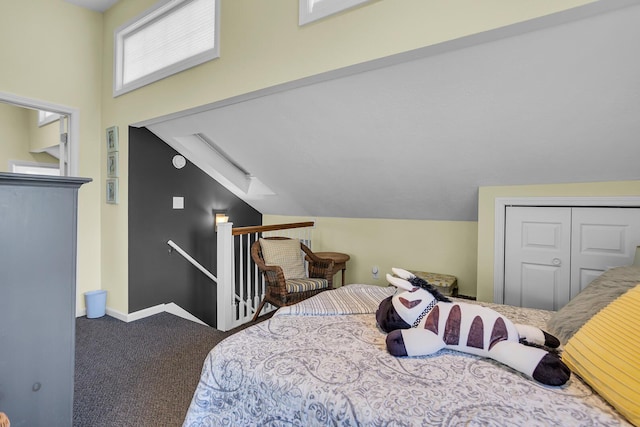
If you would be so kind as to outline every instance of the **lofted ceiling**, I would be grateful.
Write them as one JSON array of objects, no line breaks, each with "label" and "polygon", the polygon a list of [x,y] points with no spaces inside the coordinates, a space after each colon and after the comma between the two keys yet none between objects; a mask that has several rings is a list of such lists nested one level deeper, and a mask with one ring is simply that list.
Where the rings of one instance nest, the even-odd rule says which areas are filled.
[{"label": "lofted ceiling", "polygon": [[478,187],[482,186],[640,180],[640,56],[636,53],[640,32],[640,4],[636,1],[607,0],[524,23],[320,75],[137,124],[146,127],[263,214],[335,217],[449,220],[477,220]]}]

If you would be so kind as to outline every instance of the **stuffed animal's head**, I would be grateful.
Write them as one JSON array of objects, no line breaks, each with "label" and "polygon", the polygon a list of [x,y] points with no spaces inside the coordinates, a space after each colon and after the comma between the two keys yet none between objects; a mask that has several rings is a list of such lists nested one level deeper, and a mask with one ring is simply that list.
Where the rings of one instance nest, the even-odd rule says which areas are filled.
[{"label": "stuffed animal's head", "polygon": [[397,277],[387,274],[387,279],[389,283],[399,288],[396,294],[383,300],[380,304],[376,313],[376,320],[381,329],[387,332],[398,329],[407,329],[412,327],[415,322],[420,320],[422,315],[429,311],[439,301],[450,301],[429,284],[427,282],[404,270],[394,268],[393,271]]},{"label": "stuffed animal's head", "polygon": [[376,319],[381,328],[386,332],[398,329],[407,329],[412,327],[414,323],[421,318],[420,316],[423,312],[431,310],[437,301],[432,294],[421,288],[414,288],[409,291],[399,292],[392,296],[387,298],[381,302],[376,313]]},{"label": "stuffed animal's head", "polygon": [[376,312],[376,320],[381,329],[387,333],[393,330],[400,329],[407,329],[411,327],[411,324],[406,323],[400,316],[394,307],[392,300],[394,296],[390,296],[382,300]]}]

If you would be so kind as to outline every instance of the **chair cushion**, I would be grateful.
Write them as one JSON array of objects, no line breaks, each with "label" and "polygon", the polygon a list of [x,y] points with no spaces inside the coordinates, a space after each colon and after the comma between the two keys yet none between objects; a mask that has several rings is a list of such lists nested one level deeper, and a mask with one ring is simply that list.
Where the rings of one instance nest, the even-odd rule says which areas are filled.
[{"label": "chair cushion", "polygon": [[583,326],[567,343],[562,358],[569,368],[587,383],[622,414],[634,425],[640,426],[640,314],[637,309],[640,305],[640,284],[604,308]]},{"label": "chair cushion", "polygon": [[286,280],[286,288],[288,293],[293,293],[316,290],[328,288],[328,280],[319,278],[305,278],[301,279],[294,279]]},{"label": "chair cushion", "polygon": [[271,266],[278,266],[282,268],[286,280],[291,279],[306,278],[306,272],[302,256],[301,246],[299,241],[294,239],[278,240],[270,240],[259,238],[265,264]]}]

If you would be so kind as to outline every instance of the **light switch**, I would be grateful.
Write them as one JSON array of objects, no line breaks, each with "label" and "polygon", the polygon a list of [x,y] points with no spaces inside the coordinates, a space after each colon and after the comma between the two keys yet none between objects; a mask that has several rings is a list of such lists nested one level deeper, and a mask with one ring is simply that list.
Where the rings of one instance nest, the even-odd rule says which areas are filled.
[{"label": "light switch", "polygon": [[184,197],[175,197],[174,195],[173,200],[173,209],[184,209]]}]

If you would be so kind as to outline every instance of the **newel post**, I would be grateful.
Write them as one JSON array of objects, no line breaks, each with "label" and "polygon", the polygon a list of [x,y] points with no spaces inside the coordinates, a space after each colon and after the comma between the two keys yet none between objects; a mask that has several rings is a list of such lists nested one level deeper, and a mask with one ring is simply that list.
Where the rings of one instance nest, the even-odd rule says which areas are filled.
[{"label": "newel post", "polygon": [[232,231],[233,223],[229,222],[217,225],[217,276],[218,280],[217,285],[217,329],[221,331],[227,331],[232,329],[234,323],[235,307],[235,303],[234,292],[235,294],[234,255],[233,241]]}]

